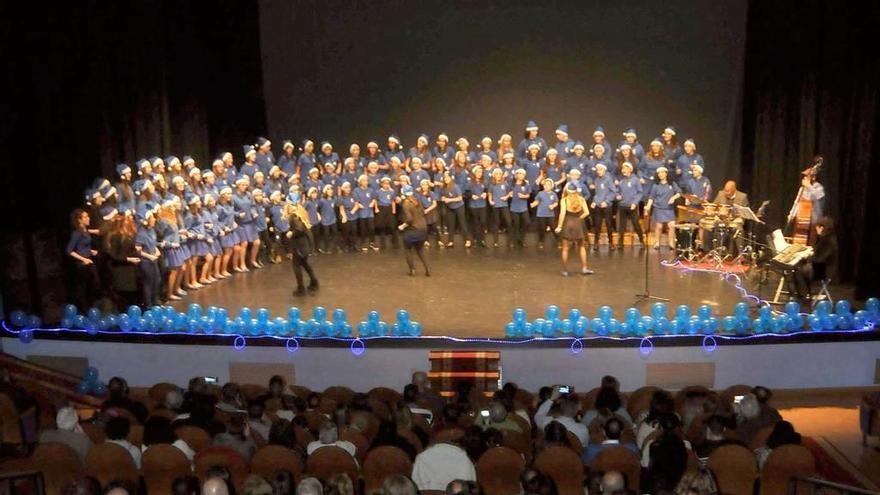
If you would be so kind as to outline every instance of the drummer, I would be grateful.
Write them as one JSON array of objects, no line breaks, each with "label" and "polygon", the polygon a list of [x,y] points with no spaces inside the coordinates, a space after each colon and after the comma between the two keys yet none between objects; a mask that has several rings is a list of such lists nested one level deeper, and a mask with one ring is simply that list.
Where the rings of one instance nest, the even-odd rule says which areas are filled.
[{"label": "drummer", "polygon": [[718,208],[719,220],[725,223],[727,227],[731,227],[734,229],[732,234],[736,239],[737,248],[742,249],[742,240],[739,235],[743,229],[744,219],[736,214],[733,208],[734,205],[744,207],[749,207],[749,202],[748,195],[744,192],[738,191],[736,183],[732,180],[728,180],[725,184],[723,189],[716,195],[714,202]]}]

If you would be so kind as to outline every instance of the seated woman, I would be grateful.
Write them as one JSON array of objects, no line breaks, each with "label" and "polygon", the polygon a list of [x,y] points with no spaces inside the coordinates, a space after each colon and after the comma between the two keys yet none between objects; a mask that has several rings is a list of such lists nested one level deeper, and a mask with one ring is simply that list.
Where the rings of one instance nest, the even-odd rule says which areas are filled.
[{"label": "seated woman", "polygon": [[763,468],[772,450],[783,445],[801,445],[801,435],[796,432],[792,424],[787,421],[779,421],[774,427],[771,433],[767,439],[765,445],[755,450],[755,453],[758,463],[759,470]]}]

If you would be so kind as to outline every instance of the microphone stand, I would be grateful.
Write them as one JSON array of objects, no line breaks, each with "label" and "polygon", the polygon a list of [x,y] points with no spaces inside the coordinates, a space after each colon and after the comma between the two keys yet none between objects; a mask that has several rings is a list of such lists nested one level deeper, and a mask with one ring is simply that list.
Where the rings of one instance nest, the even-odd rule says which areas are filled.
[{"label": "microphone stand", "polygon": [[[644,292],[636,295],[636,301],[634,302],[634,306],[646,301],[654,301],[669,302],[670,299],[653,295],[651,293],[649,285],[649,261],[650,254],[649,249],[646,245],[645,251],[644,272]],[[647,215],[648,220],[645,225],[650,229],[650,217]],[[670,231],[668,235],[672,236],[674,233]],[[644,239],[647,241],[647,234]],[[659,238],[655,241],[659,243]]]}]

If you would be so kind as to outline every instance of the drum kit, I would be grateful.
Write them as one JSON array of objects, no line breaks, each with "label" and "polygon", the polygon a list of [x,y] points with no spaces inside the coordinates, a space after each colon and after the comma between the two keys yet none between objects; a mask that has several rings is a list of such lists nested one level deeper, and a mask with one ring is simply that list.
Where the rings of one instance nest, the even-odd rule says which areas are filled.
[{"label": "drum kit", "polygon": [[685,198],[690,200],[691,206],[680,207],[684,217],[683,222],[675,224],[676,254],[677,259],[700,263],[710,263],[718,267],[725,263],[732,263],[750,259],[748,246],[740,251],[735,240],[743,225],[743,219],[735,214],[732,206],[705,202],[699,202],[699,198],[689,198]]}]

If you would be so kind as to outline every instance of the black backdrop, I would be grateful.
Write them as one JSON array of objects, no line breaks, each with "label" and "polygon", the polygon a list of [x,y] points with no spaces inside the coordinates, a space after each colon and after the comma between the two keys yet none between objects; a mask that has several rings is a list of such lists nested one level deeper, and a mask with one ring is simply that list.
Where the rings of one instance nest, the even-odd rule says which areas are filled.
[{"label": "black backdrop", "polygon": [[537,119],[548,142],[556,141],[552,133],[560,121],[569,124],[571,138],[589,141],[596,124],[604,126],[609,143],[616,146],[625,127],[636,126],[644,146],[667,125],[676,125],[681,140],[693,135],[707,163],[707,174],[717,182],[734,174],[738,165],[742,75],[747,1],[738,0],[679,0],[668,2],[637,0],[619,2],[571,0],[391,1],[311,0],[295,2],[260,0],[260,30],[268,126],[273,136],[330,140],[342,154],[351,143],[373,139],[383,143],[390,132],[397,132],[408,147],[422,131],[433,137],[441,131],[475,140],[486,134],[496,139],[505,131],[520,141],[527,119]]},{"label": "black backdrop", "polygon": [[826,0],[801,1],[757,1],[750,3],[744,107],[742,178],[752,197],[771,199],[776,203],[771,210],[772,223],[780,224],[789,210],[799,187],[800,172],[806,168],[814,154],[821,154],[827,159],[820,177],[828,197],[826,210],[837,222],[841,247],[840,276],[845,281],[856,280],[859,297],[880,294],[877,278],[880,268],[877,259],[878,233],[878,210],[876,193],[880,184],[877,161],[880,156],[880,110],[880,81],[877,61],[876,24],[880,11],[876,2],[859,3],[857,8],[842,8],[839,3]]}]

